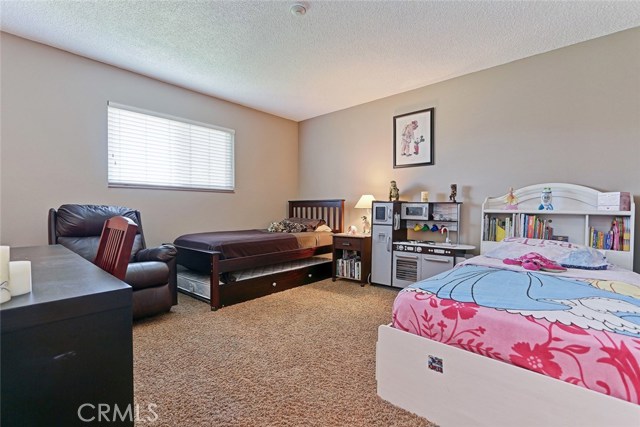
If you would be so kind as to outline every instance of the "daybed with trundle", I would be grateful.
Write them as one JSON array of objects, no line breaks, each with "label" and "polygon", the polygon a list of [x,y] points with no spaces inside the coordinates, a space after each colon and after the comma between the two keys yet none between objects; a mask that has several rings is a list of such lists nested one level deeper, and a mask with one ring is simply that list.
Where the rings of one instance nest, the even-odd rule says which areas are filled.
[{"label": "daybed with trundle", "polygon": [[249,230],[196,233],[180,236],[174,242],[178,252],[177,261],[179,265],[178,278],[178,289],[182,292],[209,302],[212,310],[228,305],[249,300],[330,277],[331,271],[332,235],[343,231],[344,221],[344,200],[340,199],[320,200],[289,201],[288,218],[280,223],[304,225],[308,231],[288,233],[270,232],[266,230]]},{"label": "daybed with trundle", "polygon": [[[466,261],[452,269],[403,289],[394,302],[391,324],[379,326],[377,347],[376,374],[379,397],[445,427],[466,425],[483,426],[640,426],[640,274],[607,263],[602,251],[569,242],[524,237],[508,237],[503,242],[487,246],[482,255]],[[564,192],[554,193],[555,214],[580,215],[589,210],[598,217],[597,191],[583,187],[567,185]],[[520,199],[519,212],[535,211],[533,196]],[[533,252],[541,260],[534,265],[517,262],[529,259]],[[633,218],[635,206],[632,201],[629,211],[612,213]]]}]

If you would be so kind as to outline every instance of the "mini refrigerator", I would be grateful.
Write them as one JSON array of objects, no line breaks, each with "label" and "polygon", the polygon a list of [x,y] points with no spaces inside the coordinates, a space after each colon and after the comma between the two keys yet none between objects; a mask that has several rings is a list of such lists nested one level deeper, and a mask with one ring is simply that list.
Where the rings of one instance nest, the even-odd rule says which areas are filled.
[{"label": "mini refrigerator", "polygon": [[401,202],[386,202],[374,201],[372,205],[372,226],[371,230],[372,242],[372,259],[371,282],[377,284],[391,286],[393,257],[392,256],[392,245],[393,241],[406,240],[407,236],[406,222],[400,219],[400,214]]}]

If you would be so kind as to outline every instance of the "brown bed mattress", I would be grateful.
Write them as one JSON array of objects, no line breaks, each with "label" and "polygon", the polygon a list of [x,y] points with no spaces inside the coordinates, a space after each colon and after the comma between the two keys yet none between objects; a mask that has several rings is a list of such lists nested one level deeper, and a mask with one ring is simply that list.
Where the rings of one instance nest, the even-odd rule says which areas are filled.
[{"label": "brown bed mattress", "polygon": [[220,259],[226,259],[251,256],[298,249],[299,245],[298,240],[294,235],[286,233],[271,233],[266,230],[254,229],[252,230],[227,231],[195,233],[183,235],[175,239],[174,243],[179,246],[196,249],[221,252]]}]

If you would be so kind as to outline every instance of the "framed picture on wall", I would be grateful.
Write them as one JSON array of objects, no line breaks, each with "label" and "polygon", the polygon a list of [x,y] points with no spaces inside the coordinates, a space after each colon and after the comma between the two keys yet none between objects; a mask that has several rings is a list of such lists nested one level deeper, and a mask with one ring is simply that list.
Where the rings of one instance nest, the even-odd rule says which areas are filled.
[{"label": "framed picture on wall", "polygon": [[394,137],[393,148],[394,168],[408,167],[430,165],[434,165],[434,108],[422,110],[393,117],[394,127]]}]

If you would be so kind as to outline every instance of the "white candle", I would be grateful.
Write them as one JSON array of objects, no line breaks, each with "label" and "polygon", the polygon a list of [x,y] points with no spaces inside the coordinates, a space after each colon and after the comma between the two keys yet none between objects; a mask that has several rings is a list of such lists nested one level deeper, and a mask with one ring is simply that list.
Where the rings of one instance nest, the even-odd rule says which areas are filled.
[{"label": "white candle", "polygon": [[0,284],[4,282],[9,280],[9,268],[10,254],[10,250],[9,246],[0,246]]},{"label": "white candle", "polygon": [[9,289],[13,297],[31,292],[31,261],[13,261],[9,263]]}]

